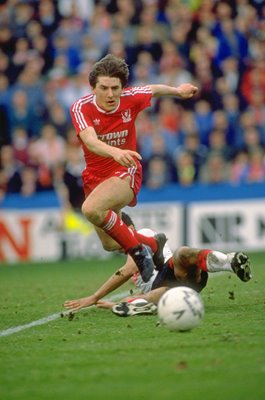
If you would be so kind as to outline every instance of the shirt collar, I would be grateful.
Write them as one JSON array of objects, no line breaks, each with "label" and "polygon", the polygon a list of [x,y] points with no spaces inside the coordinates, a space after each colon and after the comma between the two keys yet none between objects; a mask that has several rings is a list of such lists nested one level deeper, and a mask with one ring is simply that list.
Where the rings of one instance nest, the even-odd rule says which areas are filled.
[{"label": "shirt collar", "polygon": [[96,95],[94,95],[93,98],[93,103],[99,112],[106,114],[110,114],[115,113],[118,109],[120,105],[120,98],[117,106],[114,110],[110,111],[107,111],[101,108],[96,102]]}]

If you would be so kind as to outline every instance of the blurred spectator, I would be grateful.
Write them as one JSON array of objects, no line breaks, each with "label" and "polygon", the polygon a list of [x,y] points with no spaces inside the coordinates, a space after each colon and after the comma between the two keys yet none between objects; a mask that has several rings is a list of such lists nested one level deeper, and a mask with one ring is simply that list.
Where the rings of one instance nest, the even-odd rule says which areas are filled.
[{"label": "blurred spectator", "polygon": [[3,170],[0,169],[0,201],[1,201],[5,198],[7,191],[7,184],[5,175]]},{"label": "blurred spectator", "polygon": [[262,89],[260,88],[253,90],[253,92],[251,98],[251,100],[246,110],[250,112],[253,116],[255,123],[255,125],[259,131],[261,135],[263,143],[265,144],[265,95]]},{"label": "blurred spectator", "polygon": [[[180,130],[180,138],[184,137],[195,132],[197,133],[197,125],[196,120],[194,114],[194,112],[190,110],[183,110],[182,112],[182,116]],[[200,142],[200,138],[199,136],[199,140]]]},{"label": "blurred spectator", "polygon": [[232,139],[230,139],[232,136],[232,132],[230,132],[230,128],[227,116],[224,110],[217,110],[213,112],[213,128],[224,132],[225,138],[227,145],[233,144],[232,141]]},{"label": "blurred spectator", "polygon": [[17,126],[23,127],[28,133],[29,137],[33,137],[39,134],[40,125],[41,121],[37,117],[35,113],[36,110],[32,107],[30,107],[28,94],[23,90],[17,89],[13,94],[11,99],[11,103],[8,110],[8,114],[10,126],[11,133]]},{"label": "blurred spectator", "polygon": [[[131,25],[130,23],[131,15],[128,13],[123,12],[119,11],[113,15],[112,26],[112,30],[122,32],[124,43],[126,47],[132,48],[135,42],[136,38],[136,29],[135,25]],[[122,2],[125,3],[127,2]]]},{"label": "blurred spectator", "polygon": [[231,159],[232,155],[232,151],[231,147],[227,145],[226,135],[225,131],[221,130],[222,129],[214,128],[210,133],[209,138],[208,157],[213,154],[215,154],[220,155],[223,159],[228,161]]},{"label": "blurred spectator", "polygon": [[195,173],[193,177],[193,179],[198,179],[199,170],[205,161],[206,157],[207,157],[208,149],[205,145],[201,144],[198,134],[196,132],[192,132],[185,135],[183,144],[178,146],[175,151],[174,153],[174,157],[176,160],[178,156],[179,158],[179,154],[188,153],[193,157],[192,162],[195,168]]},{"label": "blurred spectator", "polygon": [[[135,85],[136,86],[144,79],[143,83],[144,82],[149,82],[146,84],[154,83],[158,83],[157,79],[158,65],[153,61],[152,56],[148,51],[142,51],[138,53],[138,54],[136,63],[131,67],[132,76],[131,81],[132,79],[131,85]],[[138,67],[139,66],[141,66],[140,71],[136,72]],[[143,73],[143,67],[145,71]],[[140,72],[140,76],[139,77],[139,72]]]},{"label": "blurred spectator", "polygon": [[55,102],[52,107],[49,108],[49,113],[48,117],[49,123],[50,124],[55,128],[57,133],[62,137],[65,138],[68,127],[70,123],[69,118],[67,118],[66,110],[65,109],[60,103],[56,102]]},{"label": "blurred spectator", "polygon": [[2,145],[9,144],[10,142],[10,136],[9,121],[7,115],[7,107],[4,105],[0,104],[0,150]]},{"label": "blurred spectator", "polygon": [[45,190],[52,190],[53,186],[51,181],[50,179],[48,183],[45,179],[44,183],[43,178],[41,175],[41,171],[38,171],[38,169],[32,166],[28,166],[21,167],[20,174],[20,181],[21,179],[20,187],[18,193],[22,195],[23,196],[28,197]]},{"label": "blurred spectator", "polygon": [[11,58],[14,53],[15,46],[16,44],[16,40],[13,35],[10,26],[7,25],[7,20],[3,20],[0,24],[0,45],[1,51],[5,54]]},{"label": "blurred spectator", "polygon": [[134,65],[133,72],[133,78],[131,84],[133,86],[142,86],[152,84],[154,83],[152,76],[150,76],[150,71],[147,65],[138,62]]},{"label": "blurred spectator", "polygon": [[236,93],[237,93],[239,86],[241,78],[241,76],[238,63],[238,59],[235,57],[229,57],[224,60],[220,66],[224,80],[227,85],[229,92]]},{"label": "blurred spectator", "polygon": [[52,0],[40,0],[38,3],[38,20],[40,23],[42,27],[43,33],[47,38],[51,37],[51,36],[58,26],[58,23],[60,18],[58,12],[56,8],[57,2],[53,2]]},{"label": "blurred spectator", "polygon": [[[0,73],[0,105],[6,107],[8,106],[10,99],[10,94],[9,81],[6,75],[2,73]],[[0,56],[1,58],[1,54]]]},{"label": "blurred spectator", "polygon": [[63,69],[65,70],[66,74],[71,74],[76,73],[78,67],[81,61],[79,55],[78,49],[73,45],[71,44],[69,39],[63,34],[60,32],[55,35],[55,36],[52,43],[53,47],[53,53],[54,63],[59,62],[59,60],[64,60],[64,67]]},{"label": "blurred spectator", "polygon": [[195,105],[195,109],[194,116],[196,124],[196,131],[198,132],[200,139],[201,143],[205,145],[208,145],[208,138],[211,130],[214,124],[213,121],[213,114],[211,110],[210,104],[207,101],[203,100],[199,100]]},{"label": "blurred spectator", "polygon": [[211,104],[214,109],[220,104],[220,100],[217,96],[216,92],[214,76],[213,75],[210,61],[205,57],[200,57],[195,61],[194,66],[194,72],[200,88],[199,98],[206,101]]},{"label": "blurred spectator", "polygon": [[193,156],[190,152],[183,150],[180,152],[178,152],[174,160],[175,176],[176,182],[181,185],[184,186],[189,186],[193,184],[196,180],[197,175],[194,157]]},{"label": "blurred spectator", "polygon": [[53,64],[53,57],[52,48],[47,38],[42,34],[36,34],[38,35],[34,35],[31,39],[31,44],[34,49],[34,50],[38,55],[42,61],[41,70],[42,73],[45,74],[52,68]]},{"label": "blurred spectator", "polygon": [[82,172],[85,166],[83,157],[81,149],[78,147],[68,146],[67,151],[67,161],[64,169],[63,180],[68,190],[69,196],[68,194],[69,201],[72,207],[76,209],[80,210],[82,204],[84,200],[84,196],[82,178]]},{"label": "blurred spectator", "polygon": [[150,53],[154,61],[157,62],[159,61],[162,53],[162,49],[160,41],[156,38],[155,32],[153,31],[151,27],[140,25],[137,30],[136,37],[136,44],[134,47],[134,56],[131,62],[135,62],[140,52],[146,51]]},{"label": "blurred spectator", "polygon": [[164,158],[158,155],[153,155],[149,160],[147,164],[146,171],[146,175],[145,184],[148,188],[153,189],[157,189],[161,188],[169,183],[171,180],[170,168],[169,168],[168,164]]},{"label": "blurred spectator", "polygon": [[243,145],[244,141],[244,137],[245,131],[249,128],[255,128],[255,122],[254,115],[249,111],[245,111],[241,113],[238,126],[240,142],[239,143],[238,148],[241,148]]},{"label": "blurred spectator", "polygon": [[18,193],[20,186],[20,179],[19,170],[16,161],[15,157],[14,150],[11,145],[4,145],[0,150],[0,167],[1,175],[2,187],[5,187],[6,193]]},{"label": "blurred spectator", "polygon": [[24,69],[24,65],[29,61],[30,61],[30,54],[31,54],[29,41],[26,38],[22,37],[18,38],[15,44],[14,54],[13,55],[11,60],[12,62],[12,74],[13,72],[12,80],[16,79],[21,71]]},{"label": "blurred spectator", "polygon": [[58,163],[64,162],[66,156],[65,141],[62,137],[57,134],[56,130],[53,125],[49,124],[45,124],[42,129],[40,137],[31,143],[29,149],[31,162],[36,165],[43,164],[51,169]]},{"label": "blurred spectator", "polygon": [[177,52],[187,63],[189,59],[189,57],[191,44],[189,39],[188,36],[190,28],[189,24],[186,24],[184,20],[183,23],[174,24],[170,26],[169,25],[170,32],[168,36],[174,43],[176,47],[177,51]]},{"label": "blurred spectator", "polygon": [[28,154],[29,140],[28,135],[26,130],[20,127],[17,127],[13,130],[12,135],[12,143],[14,154],[14,155],[17,165],[21,166],[29,164],[29,152]]},{"label": "blurred spectator", "polygon": [[248,154],[246,151],[242,150],[237,152],[237,153],[234,157],[231,164],[230,175],[230,182],[235,183],[233,184],[238,184],[243,182],[243,178],[248,164]]},{"label": "blurred spectator", "polygon": [[192,82],[193,80],[192,74],[186,69],[182,59],[181,58],[178,53],[174,42],[170,41],[165,41],[162,45],[162,53],[159,64],[160,68],[160,73],[158,79],[161,83],[168,84],[168,85],[177,86],[183,83],[188,82]]},{"label": "blurred spectator", "polygon": [[95,6],[94,12],[90,21],[89,33],[94,43],[96,43],[99,50],[102,54],[109,45],[110,44],[111,30],[111,19],[110,15],[106,12],[106,7],[103,3],[99,2]]},{"label": "blurred spectator", "polygon": [[223,109],[225,113],[227,121],[228,121],[228,131],[230,136],[228,137],[227,138],[227,143],[234,147],[239,148],[241,143],[240,132],[239,125],[240,127],[240,107],[239,98],[233,93],[228,93],[223,96]]},{"label": "blurred spectator", "polygon": [[[43,59],[36,54],[32,54],[32,55],[29,59],[25,65],[23,71],[19,75],[16,82],[12,88],[12,94],[18,90],[24,91],[27,96],[28,105],[34,115],[39,119],[45,118],[45,106],[43,96],[43,87],[42,83],[41,76],[42,69],[44,64]],[[41,126],[41,123],[38,123],[38,126]]]},{"label": "blurred spectator", "polygon": [[248,104],[253,100],[253,94],[257,90],[261,90],[263,94],[263,101],[264,103],[265,83],[265,57],[264,55],[264,59],[254,63],[254,65],[248,68],[242,77],[241,90],[245,100]]},{"label": "blurred spectator", "polygon": [[90,71],[91,64],[87,62],[81,64],[78,69],[78,74],[74,75],[67,79],[63,76],[55,77],[53,81],[54,85],[51,89],[52,89],[51,94],[54,89],[53,95],[55,96],[55,99],[51,99],[51,103],[54,104],[54,100],[60,102],[64,107],[70,121],[70,114],[69,110],[71,105],[78,99],[88,94],[91,90],[88,80],[88,76]]},{"label": "blurred spectator", "polygon": [[34,10],[28,2],[15,2],[15,4],[13,4],[11,16],[11,23],[12,35],[17,38],[20,38],[25,37],[26,33],[26,29],[28,24],[32,18]]},{"label": "blurred spectator", "polygon": [[81,62],[85,62],[87,61],[95,63],[100,57],[102,53],[101,52],[97,45],[89,34],[85,34],[82,38],[80,53]]},{"label": "blurred spectator", "polygon": [[240,69],[243,69],[244,63],[246,62],[248,54],[248,42],[246,37],[238,30],[233,22],[234,12],[232,8],[232,5],[227,2],[222,1],[216,3],[216,21],[212,30],[213,35],[218,39],[218,48],[216,56],[214,61],[218,69],[221,63],[228,57],[235,56],[240,62]]},{"label": "blurred spectator", "polygon": [[242,149],[248,153],[249,154],[257,149],[262,147],[261,138],[258,130],[255,126],[251,126],[247,128],[246,128],[243,135],[243,144]]},{"label": "blurred spectator", "polygon": [[87,21],[91,19],[94,11],[94,7],[95,7],[94,1],[80,0],[58,0],[58,8],[60,12],[60,14],[64,16],[65,17],[69,17],[74,14],[76,16],[81,19],[83,19]]},{"label": "blurred spectator", "polygon": [[172,152],[176,146],[174,138],[171,134],[169,134],[153,121],[151,121],[149,126],[150,130],[147,134],[139,136],[138,140],[138,144],[140,148],[140,152],[144,161],[148,160],[154,155],[158,155],[166,159],[170,159]]},{"label": "blurred spectator", "polygon": [[177,135],[177,134],[180,129],[182,109],[181,108],[175,101],[175,100],[169,97],[167,97],[162,99],[159,103],[158,120],[158,121],[162,128],[173,134]]},{"label": "blurred spectator", "polygon": [[[158,14],[158,2],[153,1],[151,2],[149,1],[146,5],[144,1],[143,3],[143,8],[140,14],[139,15],[139,25],[146,28],[146,29],[150,30],[154,33],[154,37],[155,41],[159,42],[159,41],[163,43],[168,36],[168,30],[167,26],[163,21],[159,21],[157,18]],[[121,0],[120,3],[122,3]]]},{"label": "blurred spectator", "polygon": [[243,180],[248,183],[253,183],[264,182],[265,180],[265,168],[264,149],[260,148],[258,148],[250,152],[249,157],[249,161],[245,169],[243,177]]},{"label": "blurred spectator", "polygon": [[213,184],[224,183],[229,181],[230,171],[230,164],[219,154],[210,154],[207,158],[205,163],[201,168],[199,175],[199,178],[200,182],[209,184]]}]

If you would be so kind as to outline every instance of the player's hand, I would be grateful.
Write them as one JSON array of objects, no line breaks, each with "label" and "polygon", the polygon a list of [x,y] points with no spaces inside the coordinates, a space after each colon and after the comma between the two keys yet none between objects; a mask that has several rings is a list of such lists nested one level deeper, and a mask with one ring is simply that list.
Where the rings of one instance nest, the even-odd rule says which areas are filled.
[{"label": "player's hand", "polygon": [[177,87],[178,95],[181,99],[187,99],[191,98],[198,93],[198,88],[195,86],[189,83],[185,83],[183,84],[182,84]]},{"label": "player's hand", "polygon": [[93,295],[90,296],[74,300],[68,300],[64,302],[64,307],[72,311],[77,311],[83,308],[91,306],[97,303],[97,298]]},{"label": "player's hand", "polygon": [[96,306],[99,308],[110,309],[117,303],[113,302],[112,302],[104,300],[99,300],[96,304]]},{"label": "player's hand", "polygon": [[115,153],[114,151],[113,156],[114,160],[123,166],[128,167],[128,168],[133,166],[137,168],[137,164],[135,159],[141,160],[142,158],[140,154],[135,151],[130,150],[126,150],[115,148]]}]

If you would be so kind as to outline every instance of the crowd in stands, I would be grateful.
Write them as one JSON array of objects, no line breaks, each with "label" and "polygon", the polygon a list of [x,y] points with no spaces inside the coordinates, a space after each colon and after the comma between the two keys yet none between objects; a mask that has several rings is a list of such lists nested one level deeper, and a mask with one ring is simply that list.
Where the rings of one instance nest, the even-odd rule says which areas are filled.
[{"label": "crowd in stands", "polygon": [[137,120],[138,150],[143,155],[144,183],[148,188],[159,188],[173,182],[180,185],[188,186],[198,182],[213,184],[228,182],[235,184],[257,182],[265,182],[265,5],[263,0],[232,0],[228,1],[202,0],[32,0],[0,0],[0,199],[7,193],[21,193],[25,197],[42,190],[59,189],[74,207],[79,207],[83,198],[81,175],[84,163],[81,149],[70,118],[69,108],[74,101],[89,92],[88,75],[94,63],[108,53],[123,57],[128,63],[130,70],[130,85],[147,85],[153,83],[162,83],[176,86],[186,81],[199,86],[199,95],[193,100],[183,102],[172,98],[154,100],[151,108],[141,113]]}]

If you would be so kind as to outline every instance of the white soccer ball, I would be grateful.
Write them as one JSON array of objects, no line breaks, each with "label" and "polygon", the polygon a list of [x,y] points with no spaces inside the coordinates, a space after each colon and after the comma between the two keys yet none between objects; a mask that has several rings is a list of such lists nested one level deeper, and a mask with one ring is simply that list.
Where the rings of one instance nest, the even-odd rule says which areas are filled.
[{"label": "white soccer ball", "polygon": [[194,290],[188,287],[181,286],[170,289],[163,294],[159,301],[157,310],[160,323],[165,326],[170,330],[175,331],[187,331],[192,329],[199,325],[200,322],[204,315],[204,305],[200,295]]}]

